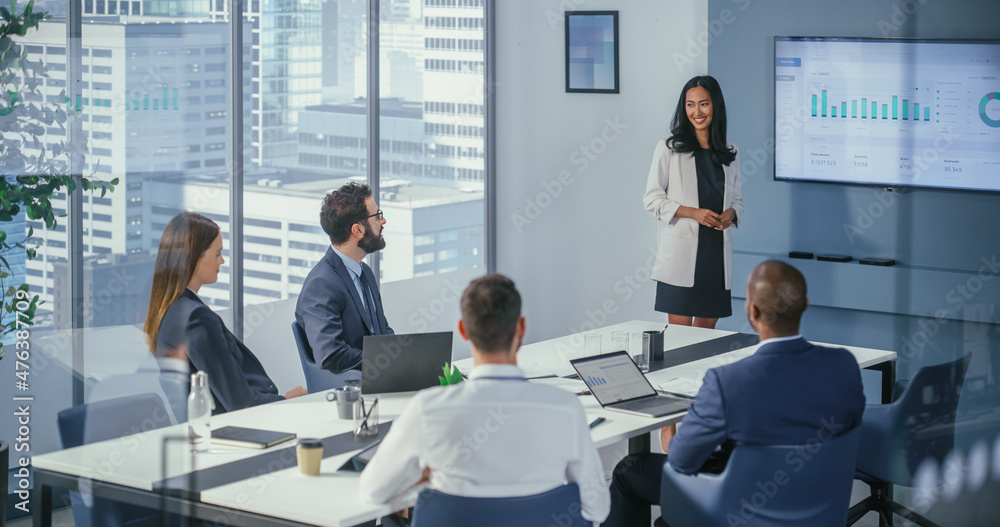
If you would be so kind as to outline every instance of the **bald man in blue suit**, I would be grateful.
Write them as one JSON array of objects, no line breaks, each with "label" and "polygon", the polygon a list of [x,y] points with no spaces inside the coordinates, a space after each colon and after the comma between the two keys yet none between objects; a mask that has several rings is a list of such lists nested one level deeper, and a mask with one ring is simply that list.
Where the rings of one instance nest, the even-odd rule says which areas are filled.
[{"label": "bald man in blue suit", "polygon": [[814,346],[799,334],[800,317],[808,305],[805,279],[797,269],[781,261],[766,261],[752,272],[747,288],[746,307],[748,319],[761,338],[758,350],[746,359],[710,370],[705,375],[702,386],[669,447],[669,454],[640,454],[626,457],[615,469],[611,486],[612,504],[610,516],[603,526],[610,527],[639,525],[650,504],[659,504],[661,480],[664,463],[681,473],[721,472],[734,445],[740,444],[757,445],[804,444],[811,439],[841,435],[859,425],[865,402],[859,366],[853,355],[845,349]]},{"label": "bald man in blue suit", "polygon": [[296,304],[295,319],[304,330],[316,364],[336,374],[341,374],[341,380],[360,379],[363,338],[367,335],[393,334],[386,319],[376,279],[370,267],[363,261],[364,257],[385,247],[385,241],[381,233],[386,222],[372,196],[368,186],[351,182],[324,197],[320,215],[321,225],[330,238],[331,244],[323,258],[310,272],[305,280]]}]

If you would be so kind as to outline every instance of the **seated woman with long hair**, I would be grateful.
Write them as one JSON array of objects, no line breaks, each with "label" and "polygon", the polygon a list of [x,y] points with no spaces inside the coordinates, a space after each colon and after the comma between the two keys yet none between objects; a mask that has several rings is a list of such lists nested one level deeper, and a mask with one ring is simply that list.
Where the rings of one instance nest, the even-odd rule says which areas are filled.
[{"label": "seated woman with long hair", "polygon": [[196,213],[182,212],[170,220],[161,238],[155,266],[150,303],[144,328],[149,340],[150,351],[159,356],[185,349],[192,371],[206,371],[215,403],[215,414],[307,394],[300,385],[282,396],[252,352],[225,327],[221,318],[199,299],[197,293],[203,285],[215,283],[223,260],[222,253],[223,244],[220,229],[214,221]]}]

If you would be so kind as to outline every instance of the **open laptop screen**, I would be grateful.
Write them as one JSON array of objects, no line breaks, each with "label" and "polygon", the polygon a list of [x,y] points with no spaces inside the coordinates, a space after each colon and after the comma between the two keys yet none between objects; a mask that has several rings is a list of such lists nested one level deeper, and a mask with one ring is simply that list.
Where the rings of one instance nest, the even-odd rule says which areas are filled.
[{"label": "open laptop screen", "polygon": [[625,351],[620,351],[607,354],[584,358],[571,361],[598,401],[604,405],[656,394],[655,390]]}]

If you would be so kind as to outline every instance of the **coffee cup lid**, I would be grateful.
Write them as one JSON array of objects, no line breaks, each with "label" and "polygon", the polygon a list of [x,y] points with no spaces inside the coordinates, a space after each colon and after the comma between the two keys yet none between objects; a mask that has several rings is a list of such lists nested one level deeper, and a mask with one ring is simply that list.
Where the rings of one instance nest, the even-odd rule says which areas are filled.
[{"label": "coffee cup lid", "polygon": [[298,441],[298,446],[302,448],[322,448],[322,440],[315,438],[303,438]]}]

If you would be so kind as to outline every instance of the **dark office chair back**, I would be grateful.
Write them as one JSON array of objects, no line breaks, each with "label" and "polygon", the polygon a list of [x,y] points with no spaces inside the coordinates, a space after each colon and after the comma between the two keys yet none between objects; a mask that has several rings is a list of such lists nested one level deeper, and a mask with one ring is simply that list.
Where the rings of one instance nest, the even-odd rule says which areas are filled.
[{"label": "dark office chair back", "polygon": [[7,499],[8,495],[9,445],[7,442],[0,440],[0,472],[3,476],[0,482],[0,527],[4,527],[6,523]]},{"label": "dark office chair back", "polygon": [[582,519],[580,493],[577,484],[568,484],[546,492],[530,496],[497,498],[474,498],[454,496],[430,489],[420,491],[414,511],[411,527],[464,527],[474,525],[478,527],[549,527],[553,526],[568,527],[590,527],[592,523]]},{"label": "dark office chair back", "polygon": [[297,321],[292,321],[292,330],[306,382],[307,391],[312,393],[341,387],[354,382],[360,383],[360,372],[354,370],[337,374],[323,368],[316,363],[304,329]]},{"label": "dark office chair back", "polygon": [[954,428],[960,395],[971,358],[971,353],[961,358],[944,364],[921,367],[907,384],[897,400],[887,405],[868,405],[863,418],[862,437],[857,467],[865,476],[912,487],[912,478],[917,468],[924,460],[935,459],[939,465],[954,447]]},{"label": "dark office chair back", "polygon": [[[170,425],[170,419],[162,399],[159,395],[148,393],[102,401],[72,407],[57,413],[57,425],[63,448],[70,448],[129,435]],[[86,507],[78,492],[72,492],[74,522],[77,527],[134,527],[159,525],[160,515],[157,511],[129,504],[94,498],[92,507]]]},{"label": "dark office chair back", "polygon": [[846,521],[854,473],[853,464],[858,449],[859,431],[855,429],[831,439],[826,431],[818,430],[816,441],[801,445],[758,446],[740,445],[735,447],[723,472],[719,474],[684,475],[665,464],[661,489],[661,509],[663,517],[656,525],[663,525],[663,520],[672,527],[696,526],[703,527],[746,525],[761,527],[809,526],[814,527],[843,527]]}]

